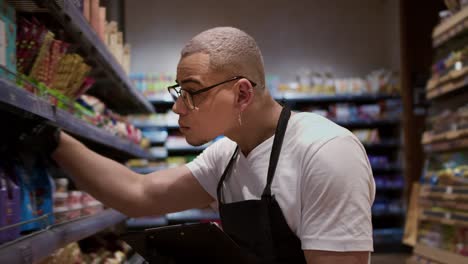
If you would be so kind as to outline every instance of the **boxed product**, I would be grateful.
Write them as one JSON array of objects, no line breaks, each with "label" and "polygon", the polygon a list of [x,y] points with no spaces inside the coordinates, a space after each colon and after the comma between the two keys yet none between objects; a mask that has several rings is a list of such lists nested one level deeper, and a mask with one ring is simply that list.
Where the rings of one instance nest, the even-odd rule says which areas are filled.
[{"label": "boxed product", "polygon": [[32,222],[21,226],[21,231],[33,231],[39,229],[45,225],[53,223],[53,215],[52,184],[51,179],[46,169],[41,162],[36,162],[31,166],[25,167],[24,164],[15,164],[15,173],[17,177],[21,191],[21,221],[25,221],[32,220],[44,215],[48,215],[46,222]]},{"label": "boxed product", "polygon": [[16,17],[14,8],[5,0],[0,0],[0,65],[8,70],[7,71],[0,67],[0,78],[4,78],[14,80],[17,78],[13,75],[16,74],[16,30],[17,32],[16,23]]},{"label": "boxed product", "polygon": [[[1,180],[0,189],[0,226],[7,226],[15,224],[20,222],[20,192],[19,188],[13,180],[8,176],[7,171],[0,168],[0,182]],[[17,225],[17,227],[12,227],[6,230],[0,232],[0,244],[4,242],[14,240],[20,236],[20,229]]]}]

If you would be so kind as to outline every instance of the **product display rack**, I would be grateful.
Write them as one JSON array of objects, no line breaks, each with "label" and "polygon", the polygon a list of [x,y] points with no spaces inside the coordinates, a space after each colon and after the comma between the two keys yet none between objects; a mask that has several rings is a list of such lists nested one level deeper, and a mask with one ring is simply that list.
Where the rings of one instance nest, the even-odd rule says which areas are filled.
[{"label": "product display rack", "polygon": [[[430,119],[432,128],[426,130],[421,141],[427,161],[421,180],[418,196],[418,206],[417,218],[418,228],[416,235],[416,243],[413,249],[413,255],[406,263],[430,263],[455,264],[468,263],[468,256],[466,256],[466,245],[467,241],[463,233],[463,229],[468,227],[468,195],[466,182],[463,178],[463,169],[460,175],[455,173],[464,160],[456,162],[453,155],[466,152],[468,148],[468,131],[463,124],[463,116],[450,122],[450,127],[444,127],[438,114],[451,110],[453,116],[453,111],[465,105],[468,94],[467,84],[468,71],[467,67],[459,68],[454,67],[443,74],[435,74],[426,85],[426,97],[430,102],[429,112],[437,115]],[[465,36],[468,23],[468,8],[466,7],[460,11],[444,21],[434,28],[432,36],[434,50],[441,51],[446,55],[453,51],[447,49],[448,45],[464,34]],[[442,167],[436,169],[433,159],[443,164],[454,163],[457,167]],[[465,251],[465,257],[460,251]],[[426,229],[429,224],[431,229]]]},{"label": "product display rack", "polygon": [[71,114],[63,110],[56,108],[46,101],[16,86],[8,81],[0,79],[0,102],[1,108],[11,112],[15,112],[19,116],[26,114],[32,114],[43,118],[51,123],[63,128],[66,131],[82,139],[84,139],[92,143],[94,148],[103,152],[112,152],[113,156],[120,159],[137,158],[151,158],[150,154],[134,143],[127,140],[111,134],[110,133],[85,122],[75,117]]},{"label": "product display rack", "polygon": [[[47,0],[43,1],[23,0],[12,1],[13,6],[20,7],[27,3],[31,6],[37,6],[42,7],[59,23],[70,38],[79,48],[80,53],[87,61],[91,65],[98,69],[94,74],[98,81],[95,85],[96,87],[90,90],[90,94],[94,94],[104,102],[109,107],[117,112],[124,114],[137,113],[150,113],[154,111],[153,107],[143,95],[135,89],[121,66],[113,56],[89,24],[81,13],[70,0]],[[30,7],[19,10],[25,12],[36,9]]]},{"label": "product display rack", "polygon": [[65,246],[69,243],[88,237],[100,231],[115,225],[125,220],[125,216],[111,209],[108,209],[95,215],[81,218],[68,222],[52,226],[49,228],[23,237],[8,243],[0,245],[0,257],[1,263],[35,263],[40,261],[58,249]]},{"label": "product display rack", "polygon": [[[93,69],[91,75],[97,81],[89,93],[99,98],[113,111],[120,114],[139,113],[153,113],[154,109],[147,99],[132,86],[126,73],[78,10],[69,0],[49,1],[13,1],[8,1],[15,7],[17,12],[43,12],[37,15],[42,18],[45,14],[56,22],[56,26],[61,27],[70,41],[77,47],[76,51],[80,54]],[[8,80],[0,79],[0,115],[13,116],[20,122],[27,122],[32,119],[41,120],[50,125],[57,126],[84,142],[87,146],[108,157],[120,161],[124,161],[132,158],[153,159],[152,155],[135,143],[92,125],[80,119],[71,113],[56,107],[50,103],[49,95],[36,95],[27,91]],[[126,216],[112,209],[105,209],[104,211],[58,224],[54,224],[29,234],[24,234],[18,238],[0,245],[0,263],[35,263],[44,259],[57,250],[66,246],[70,243],[81,240],[125,221]],[[10,228],[19,224],[3,227]]]}]

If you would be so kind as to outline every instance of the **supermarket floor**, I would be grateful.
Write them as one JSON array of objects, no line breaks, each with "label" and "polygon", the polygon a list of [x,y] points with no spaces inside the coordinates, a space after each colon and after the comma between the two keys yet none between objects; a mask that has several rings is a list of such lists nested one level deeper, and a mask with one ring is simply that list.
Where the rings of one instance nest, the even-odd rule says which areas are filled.
[{"label": "supermarket floor", "polygon": [[410,257],[412,255],[408,254],[373,254],[371,260],[371,264],[402,264],[406,263],[406,259]]}]

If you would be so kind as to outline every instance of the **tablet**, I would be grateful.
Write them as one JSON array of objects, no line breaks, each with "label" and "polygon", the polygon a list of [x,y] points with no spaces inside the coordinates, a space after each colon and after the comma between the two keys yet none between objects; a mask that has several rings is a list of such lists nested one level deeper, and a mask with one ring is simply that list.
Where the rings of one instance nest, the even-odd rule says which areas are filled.
[{"label": "tablet", "polygon": [[208,222],[210,223],[197,223],[174,225],[148,229],[142,232],[128,233],[122,237],[131,247],[141,255],[150,263],[245,263],[249,262],[238,245],[224,232],[220,229],[216,223]]}]

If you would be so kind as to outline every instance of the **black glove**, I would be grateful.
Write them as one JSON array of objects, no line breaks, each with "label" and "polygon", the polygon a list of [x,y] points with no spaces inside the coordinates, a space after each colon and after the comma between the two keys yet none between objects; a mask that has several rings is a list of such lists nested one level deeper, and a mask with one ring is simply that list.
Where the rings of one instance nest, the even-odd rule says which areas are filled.
[{"label": "black glove", "polygon": [[37,155],[42,155],[49,157],[55,151],[59,144],[60,138],[60,128],[56,127],[48,122],[47,120],[37,117],[31,117],[19,118],[15,116],[2,116],[2,119],[7,125],[0,133],[1,140],[3,141],[0,148],[0,152],[5,154],[12,153],[29,153]]}]

